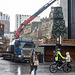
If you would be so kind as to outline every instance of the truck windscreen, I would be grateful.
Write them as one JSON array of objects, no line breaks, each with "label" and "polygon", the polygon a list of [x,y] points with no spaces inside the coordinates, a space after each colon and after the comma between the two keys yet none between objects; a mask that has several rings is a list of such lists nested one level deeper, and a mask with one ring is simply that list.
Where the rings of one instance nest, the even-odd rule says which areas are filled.
[{"label": "truck windscreen", "polygon": [[22,48],[34,48],[34,43],[32,42],[19,42],[19,47]]}]

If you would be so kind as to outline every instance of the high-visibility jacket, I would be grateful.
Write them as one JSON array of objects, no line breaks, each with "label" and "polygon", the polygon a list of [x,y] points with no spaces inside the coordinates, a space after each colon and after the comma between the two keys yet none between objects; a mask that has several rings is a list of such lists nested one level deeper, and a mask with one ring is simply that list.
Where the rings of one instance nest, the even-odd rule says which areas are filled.
[{"label": "high-visibility jacket", "polygon": [[46,39],[49,39],[47,38],[49,37],[45,36]]},{"label": "high-visibility jacket", "polygon": [[57,51],[57,54],[55,58],[55,61],[59,61],[60,59],[59,60],[60,56],[62,59],[66,59],[66,58],[62,56],[60,51]]}]

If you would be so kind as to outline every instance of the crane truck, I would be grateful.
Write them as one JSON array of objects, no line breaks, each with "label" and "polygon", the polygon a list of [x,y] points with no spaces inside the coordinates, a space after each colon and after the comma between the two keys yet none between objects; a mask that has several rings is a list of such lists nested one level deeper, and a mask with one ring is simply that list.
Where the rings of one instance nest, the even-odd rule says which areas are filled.
[{"label": "crane truck", "polygon": [[12,61],[16,62],[21,61],[22,62],[31,60],[30,59],[32,51],[35,47],[34,41],[33,40],[29,40],[23,39],[25,40],[15,39],[17,40],[13,40],[13,42],[9,44],[9,46],[6,51],[8,52],[4,53],[3,54],[3,58],[6,59],[10,59]]},{"label": "crane truck", "polygon": [[22,23],[16,33],[15,36],[17,39],[14,40],[13,44],[10,44],[8,48],[8,51],[11,51],[8,53],[4,53],[3,56],[5,60],[7,56],[8,57],[10,58],[10,60],[18,61],[16,60],[23,60],[21,61],[28,60],[29,59],[33,48],[35,48],[34,43],[34,41],[30,40],[22,40],[18,39],[19,37],[19,35],[25,26],[26,25],[35,18],[46,9],[57,0],[51,0],[42,7],[35,13],[29,18]]}]

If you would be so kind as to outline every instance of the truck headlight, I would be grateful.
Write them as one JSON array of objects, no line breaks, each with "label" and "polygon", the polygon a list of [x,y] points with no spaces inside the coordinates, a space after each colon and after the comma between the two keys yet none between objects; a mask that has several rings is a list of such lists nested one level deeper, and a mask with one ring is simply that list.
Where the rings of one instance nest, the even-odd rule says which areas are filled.
[{"label": "truck headlight", "polygon": [[21,57],[21,55],[17,56],[20,57]]}]

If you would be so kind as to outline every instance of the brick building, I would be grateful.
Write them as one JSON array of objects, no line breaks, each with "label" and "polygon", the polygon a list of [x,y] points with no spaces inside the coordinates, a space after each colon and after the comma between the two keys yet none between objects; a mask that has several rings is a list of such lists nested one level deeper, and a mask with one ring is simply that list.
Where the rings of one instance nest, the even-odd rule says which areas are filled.
[{"label": "brick building", "polygon": [[6,33],[10,32],[10,16],[7,14],[3,14],[1,11],[0,14],[0,23],[3,24],[4,24],[4,33]]}]

